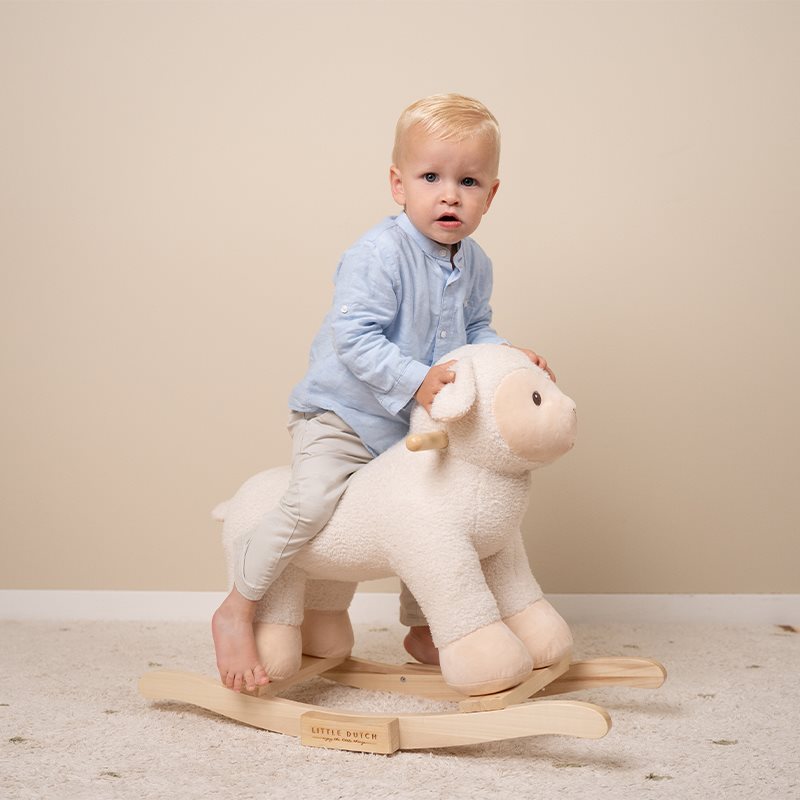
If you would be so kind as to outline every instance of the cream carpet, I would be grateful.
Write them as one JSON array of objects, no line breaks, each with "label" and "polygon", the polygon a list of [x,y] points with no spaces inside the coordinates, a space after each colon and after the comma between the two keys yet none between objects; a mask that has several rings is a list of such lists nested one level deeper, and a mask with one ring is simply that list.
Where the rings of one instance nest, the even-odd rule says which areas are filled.
[{"label": "cream carpet", "polygon": [[[638,654],[663,661],[670,677],[659,690],[605,689],[566,695],[603,705],[613,718],[613,730],[601,741],[548,736],[430,751],[400,752],[388,757],[303,747],[295,739],[241,725],[185,704],[145,702],[135,690],[141,673],[162,667],[214,675],[213,656],[207,625],[179,623],[85,622],[0,622],[0,796],[4,799],[141,798],[277,798],[325,800],[391,798],[588,798],[667,798],[679,800],[722,798],[785,800],[800,797],[800,635],[787,626],[742,627],[655,625],[575,626],[577,657]],[[289,695],[297,699],[357,710],[398,711],[447,708],[441,704],[349,689],[316,679]],[[400,626],[358,626],[355,655],[395,662],[405,661]]]}]

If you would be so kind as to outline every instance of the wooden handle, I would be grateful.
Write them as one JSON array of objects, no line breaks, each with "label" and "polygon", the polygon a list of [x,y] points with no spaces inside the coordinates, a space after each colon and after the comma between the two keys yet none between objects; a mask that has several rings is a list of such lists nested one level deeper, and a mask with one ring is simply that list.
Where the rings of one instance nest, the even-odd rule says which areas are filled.
[{"label": "wooden handle", "polygon": [[415,452],[422,450],[443,449],[447,448],[449,443],[447,432],[443,431],[434,431],[426,433],[409,435],[405,440],[408,450]]}]

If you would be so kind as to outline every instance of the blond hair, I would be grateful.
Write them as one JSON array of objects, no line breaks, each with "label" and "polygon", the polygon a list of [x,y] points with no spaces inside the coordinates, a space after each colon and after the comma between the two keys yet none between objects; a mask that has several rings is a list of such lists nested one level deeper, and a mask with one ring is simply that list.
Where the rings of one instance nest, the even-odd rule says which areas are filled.
[{"label": "blond hair", "polygon": [[487,139],[495,151],[497,164],[499,163],[500,141],[500,132],[498,122],[492,113],[478,100],[454,93],[432,95],[417,101],[403,111],[396,125],[394,147],[392,153],[393,164],[398,164],[401,157],[404,142],[411,128],[419,128],[438,141],[461,141],[465,139],[479,136]]}]

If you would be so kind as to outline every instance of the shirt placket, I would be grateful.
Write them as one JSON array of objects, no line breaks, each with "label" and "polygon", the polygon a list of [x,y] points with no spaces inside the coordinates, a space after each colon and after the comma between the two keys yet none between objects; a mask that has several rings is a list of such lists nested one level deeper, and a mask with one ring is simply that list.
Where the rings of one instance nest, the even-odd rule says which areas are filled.
[{"label": "shirt placket", "polygon": [[440,358],[454,348],[452,337],[456,323],[455,312],[458,300],[459,281],[461,277],[461,270],[457,265],[448,263],[446,265],[440,262],[440,268],[446,272],[446,278],[442,293],[442,297],[438,328],[436,334],[433,359],[434,363]]}]

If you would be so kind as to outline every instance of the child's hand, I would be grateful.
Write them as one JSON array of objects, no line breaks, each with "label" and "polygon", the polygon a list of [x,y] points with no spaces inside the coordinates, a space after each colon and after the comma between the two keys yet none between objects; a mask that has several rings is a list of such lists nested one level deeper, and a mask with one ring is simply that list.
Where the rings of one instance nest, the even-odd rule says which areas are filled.
[{"label": "child's hand", "polygon": [[555,383],[556,381],[556,377],[548,365],[546,359],[529,349],[515,346],[509,344],[509,346],[522,352],[537,366],[544,370]]},{"label": "child's hand", "polygon": [[449,368],[457,361],[451,360],[443,364],[434,366],[430,368],[425,378],[415,394],[415,400],[421,405],[430,413],[432,404],[435,397],[444,386],[455,381],[456,377],[454,372]]}]

